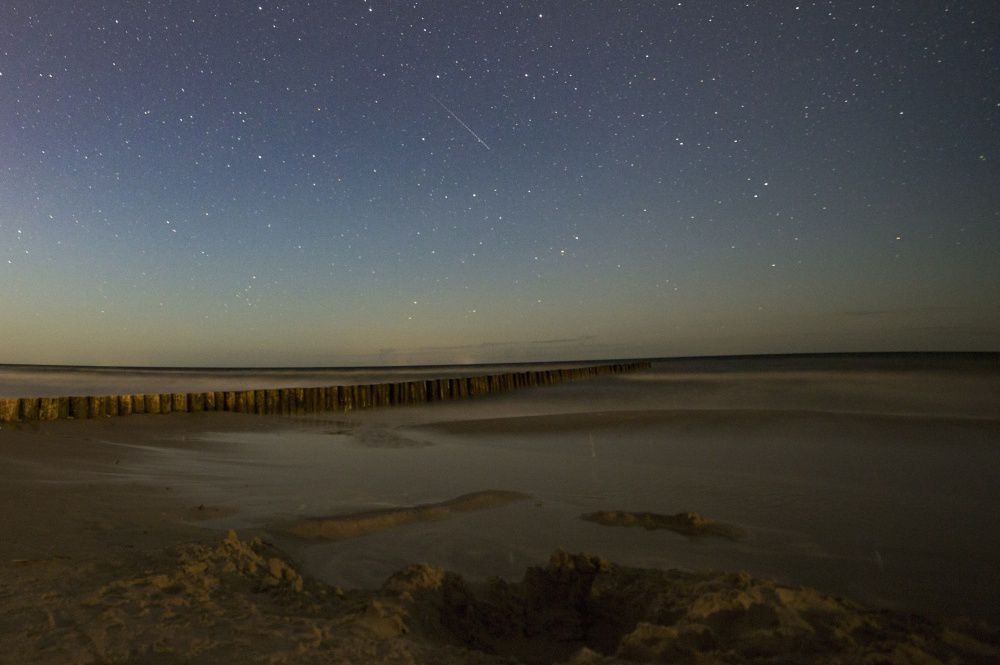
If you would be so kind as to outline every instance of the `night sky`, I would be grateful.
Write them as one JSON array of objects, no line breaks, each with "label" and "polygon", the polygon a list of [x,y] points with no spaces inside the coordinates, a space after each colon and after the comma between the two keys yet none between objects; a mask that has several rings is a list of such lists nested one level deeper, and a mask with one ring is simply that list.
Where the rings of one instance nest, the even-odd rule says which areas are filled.
[{"label": "night sky", "polygon": [[408,2],[53,2],[0,0],[0,362],[154,365],[333,365],[496,361],[771,352],[1000,349],[1000,13],[995,2],[797,2]]}]

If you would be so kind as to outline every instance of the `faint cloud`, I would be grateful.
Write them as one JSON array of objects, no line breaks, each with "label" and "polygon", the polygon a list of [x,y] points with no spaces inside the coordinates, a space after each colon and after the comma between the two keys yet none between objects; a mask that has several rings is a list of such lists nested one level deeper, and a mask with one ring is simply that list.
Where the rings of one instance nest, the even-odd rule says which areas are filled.
[{"label": "faint cloud", "polygon": [[963,306],[914,306],[910,307],[882,308],[841,310],[833,313],[840,315],[859,318],[900,314],[929,313],[939,313],[960,312],[973,310],[974,308]]},{"label": "faint cloud", "polygon": [[489,341],[475,344],[430,346],[417,347],[413,352],[463,351],[472,350],[486,350],[499,348],[543,346],[562,344],[578,344],[594,339],[594,334],[574,337],[502,342]]}]

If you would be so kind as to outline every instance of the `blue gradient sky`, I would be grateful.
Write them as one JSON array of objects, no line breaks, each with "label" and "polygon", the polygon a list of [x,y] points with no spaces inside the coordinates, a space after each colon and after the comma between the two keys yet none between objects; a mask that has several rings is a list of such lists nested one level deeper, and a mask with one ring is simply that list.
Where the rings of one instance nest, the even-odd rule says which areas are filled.
[{"label": "blue gradient sky", "polygon": [[1000,23],[994,3],[686,2],[393,3],[389,2],[0,2],[0,362],[156,365],[325,365],[459,362],[802,351],[1000,349],[1000,59],[996,49]]}]

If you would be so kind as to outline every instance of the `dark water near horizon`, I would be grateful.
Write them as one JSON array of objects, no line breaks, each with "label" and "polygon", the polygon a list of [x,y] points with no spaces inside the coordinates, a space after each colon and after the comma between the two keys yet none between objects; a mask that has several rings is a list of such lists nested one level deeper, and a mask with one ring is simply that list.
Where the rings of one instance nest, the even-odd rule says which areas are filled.
[{"label": "dark water near horizon", "polygon": [[564,368],[598,364],[583,362],[393,367],[301,368],[129,368],[14,365],[0,365],[0,397],[41,397],[79,395],[246,390],[251,389],[365,384],[493,374],[545,368]]},{"label": "dark water near horizon", "polygon": [[[244,368],[238,367],[210,368],[184,367],[132,367],[0,364],[0,397],[43,397],[85,394],[122,394],[152,392],[194,392],[200,390],[239,390],[278,387],[300,387],[359,384],[513,372],[539,368],[570,367],[631,361],[632,359],[608,360],[413,366]],[[703,374],[763,371],[767,372],[825,370],[835,367],[839,371],[929,371],[1000,372],[1000,353],[846,353],[842,354],[811,354],[663,358],[653,360],[663,371],[678,372],[694,371]]]},{"label": "dark water near horizon", "polygon": [[[171,485],[189,503],[234,508],[237,514],[208,523],[215,528],[268,528],[310,573],[342,586],[377,586],[393,571],[416,560],[440,565],[480,580],[492,574],[520,578],[526,565],[541,564],[556,547],[599,554],[622,564],[668,568],[743,570],[879,605],[937,615],[967,615],[1000,623],[996,591],[1000,586],[1000,375],[995,356],[889,357],[668,360],[647,371],[463,402],[281,419],[288,427],[247,432],[210,431],[183,442],[142,445],[138,459],[121,469],[120,479]],[[487,488],[529,493],[531,500],[435,522],[408,525],[342,542],[309,543],[282,536],[281,528],[296,519],[439,501]],[[605,527],[578,519],[581,514],[604,508],[669,513],[691,510],[746,529],[747,540],[694,539],[669,532]],[[135,445],[112,436],[103,445]]]}]

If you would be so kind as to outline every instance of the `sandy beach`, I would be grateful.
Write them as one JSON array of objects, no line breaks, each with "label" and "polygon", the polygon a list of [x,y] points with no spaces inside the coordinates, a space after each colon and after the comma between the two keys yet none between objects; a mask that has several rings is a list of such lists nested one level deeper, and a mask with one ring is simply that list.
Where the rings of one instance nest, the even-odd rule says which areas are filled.
[{"label": "sandy beach", "polygon": [[[836,473],[857,474],[831,447],[844,436],[885,453],[910,478],[909,463],[924,467],[935,437],[946,433],[983,476],[958,478],[969,500],[988,500],[1000,425],[993,406],[945,393],[927,410],[935,386],[928,375],[816,377],[806,375],[668,376],[658,368],[631,378],[614,377],[461,403],[293,418],[207,413],[5,425],[0,432],[0,498],[4,536],[0,541],[0,649],[9,662],[419,662],[423,663],[810,662],[997,662],[1000,644],[990,598],[995,587],[995,516],[951,517],[955,531],[946,533],[934,509],[912,503],[896,477],[881,475],[882,504],[869,493],[856,497],[877,519],[924,510],[922,518],[894,525],[915,553],[907,562],[895,548],[893,525],[861,523],[850,489],[832,487]],[[771,460],[790,475],[806,474],[812,492],[838,497],[840,512],[850,512],[847,533],[827,540],[795,522],[796,487],[769,476]],[[793,443],[808,431],[827,476],[796,464],[774,438],[778,430]],[[966,561],[943,549],[938,558],[921,559],[921,523],[969,552]],[[739,446],[751,450],[757,476],[706,475],[726,454],[745,467]],[[884,590],[943,558],[952,564],[940,586],[916,578],[912,589]],[[772,516],[769,497],[753,510],[737,506],[764,477],[781,494]],[[936,385],[989,388],[997,376],[981,373],[944,375]],[[749,393],[766,402],[768,392],[785,396],[782,409],[731,409]],[[869,530],[886,532],[877,562],[866,553]],[[946,478],[937,477],[936,499],[948,513]],[[906,438],[911,461],[883,440]],[[836,522],[811,505],[801,519]],[[885,473],[879,456],[865,460],[870,472]],[[795,551],[771,541],[802,541]],[[955,605],[941,603],[950,587]]]}]

